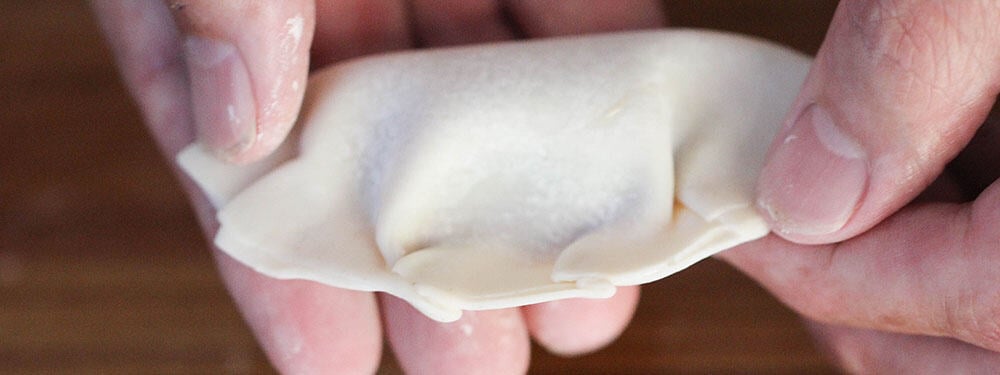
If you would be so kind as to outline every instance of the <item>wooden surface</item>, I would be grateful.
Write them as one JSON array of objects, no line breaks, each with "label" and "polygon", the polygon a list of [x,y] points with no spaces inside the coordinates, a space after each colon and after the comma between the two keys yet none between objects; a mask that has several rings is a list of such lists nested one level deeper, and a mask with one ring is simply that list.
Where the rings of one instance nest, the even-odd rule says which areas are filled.
[{"label": "wooden surface", "polygon": [[[213,263],[185,199],[142,127],[137,111],[124,91],[86,7],[81,2],[31,1],[0,2],[0,165],[0,373],[268,373],[272,371],[213,271]],[[710,260],[645,288],[643,300],[635,321],[620,340],[598,353],[569,359],[555,357],[535,348],[531,369],[533,373],[821,373],[834,371],[815,350],[796,317],[751,282],[718,261]],[[788,9],[757,1],[670,2],[673,24],[718,27],[766,36],[811,53],[817,48],[833,8],[829,2],[816,2]],[[397,373],[397,369],[387,354],[382,373]]]}]

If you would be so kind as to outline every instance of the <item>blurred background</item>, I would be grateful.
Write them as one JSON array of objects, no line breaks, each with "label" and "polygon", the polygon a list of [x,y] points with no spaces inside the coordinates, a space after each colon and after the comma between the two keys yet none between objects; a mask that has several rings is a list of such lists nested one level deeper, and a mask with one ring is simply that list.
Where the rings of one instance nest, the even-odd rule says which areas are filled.
[{"label": "blurred background", "polygon": [[[122,86],[85,1],[8,0],[0,2],[0,174],[0,373],[273,373],[215,273],[212,258],[182,191],[143,127],[136,108]],[[674,276],[646,286],[637,316],[622,338],[609,347],[594,354],[569,359],[556,357],[534,348],[531,373],[828,373],[836,370],[819,354],[796,316],[753,283],[719,261],[708,260]],[[817,50],[835,6],[835,1],[674,1],[666,2],[671,25],[715,28],[762,36],[811,54]],[[388,350],[380,372],[390,374],[399,372]]]}]

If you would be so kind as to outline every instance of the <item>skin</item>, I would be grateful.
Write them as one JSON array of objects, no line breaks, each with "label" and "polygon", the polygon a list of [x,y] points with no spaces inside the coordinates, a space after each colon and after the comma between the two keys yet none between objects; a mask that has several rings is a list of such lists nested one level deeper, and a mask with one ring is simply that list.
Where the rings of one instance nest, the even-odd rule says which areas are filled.
[{"label": "skin", "polygon": [[[1000,369],[1000,195],[1000,112],[994,107],[1000,83],[1000,3],[992,1],[941,2],[900,0],[841,2],[819,54],[781,133],[777,136],[758,185],[759,205],[777,234],[719,255],[762,284],[780,299],[806,317],[832,357],[853,373],[994,373]],[[805,110],[818,107],[828,113],[829,125],[862,155],[860,183],[850,186],[841,175],[826,174],[818,165],[841,169],[841,160],[815,162],[821,152],[793,153],[798,159],[788,158],[779,149],[788,143],[823,144],[799,138],[788,142],[788,135],[808,136],[810,123],[797,121]]]},{"label": "skin", "polygon": [[[993,108],[1000,85],[1000,3],[989,0],[942,2],[910,0],[842,1],[814,66],[772,147],[758,187],[758,205],[777,234],[720,254],[721,258],[748,274],[805,317],[818,340],[846,371],[861,373],[990,373],[1000,368],[1000,230],[1000,127],[1000,115]],[[144,0],[129,2],[93,0],[93,7],[117,56],[123,76],[167,158],[195,139],[215,149],[219,157],[239,164],[266,156],[283,139],[298,111],[307,70],[357,56],[398,49],[662,26],[665,22],[658,1],[535,1],[454,0],[233,2]],[[307,282],[267,279],[216,251],[219,268],[236,301],[275,366],[287,373],[367,373],[377,366],[383,332],[408,373],[522,372],[527,368],[529,336],[556,353],[571,355],[597,349],[617,336],[633,314],[639,292],[625,287],[611,300],[558,302],[516,309],[469,313],[453,325],[430,322],[393,297],[335,289]],[[189,181],[181,176],[208,235],[215,232],[214,212]],[[248,133],[226,131],[226,106],[231,104]],[[298,16],[303,30],[290,44],[290,22]],[[217,59],[225,64],[207,76],[198,70]],[[252,134],[232,148],[232,134]],[[205,45],[215,46],[231,53],[206,53]]]},{"label": "skin", "polygon": [[[504,4],[488,0],[342,1],[172,1],[150,0],[125,1],[95,0],[91,4],[117,58],[124,81],[138,103],[150,131],[169,160],[183,147],[196,139],[214,150],[220,158],[235,163],[251,162],[268,154],[283,140],[298,113],[308,71],[352,57],[399,49],[485,42],[524,37],[538,37],[664,26],[664,13],[656,0],[634,0],[624,4],[616,0],[555,2],[540,0],[517,1]],[[407,373],[457,374],[526,372],[529,361],[529,337],[556,353],[571,355],[593,351],[616,338],[631,318],[638,300],[638,287],[624,287],[608,300],[569,300],[514,309],[465,313],[460,321],[448,324],[431,321],[403,302],[389,296],[338,289],[306,281],[277,280],[258,274],[216,250],[217,266],[237,304],[273,365],[283,373],[372,373],[378,366],[384,334]],[[217,229],[212,206],[184,174],[178,173],[209,238]]]}]

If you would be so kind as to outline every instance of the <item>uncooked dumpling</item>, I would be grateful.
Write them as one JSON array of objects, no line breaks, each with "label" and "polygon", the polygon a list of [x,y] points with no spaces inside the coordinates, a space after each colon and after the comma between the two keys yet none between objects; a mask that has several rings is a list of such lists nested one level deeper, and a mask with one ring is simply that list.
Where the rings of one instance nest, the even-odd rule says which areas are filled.
[{"label": "uncooked dumpling", "polygon": [[310,79],[297,134],[267,161],[243,167],[222,164],[194,144],[179,154],[180,163],[216,205],[221,226],[214,243],[231,256],[270,277],[313,280],[340,288],[387,292],[404,299],[434,320],[453,321],[465,310],[501,308],[574,297],[600,298],[612,296],[616,286],[649,282],[667,276],[719,251],[764,236],[769,229],[752,207],[753,187],[767,148],[808,69],[810,60],[785,48],[754,39],[705,31],[655,31],[516,42],[389,54],[350,61],[316,72]]}]

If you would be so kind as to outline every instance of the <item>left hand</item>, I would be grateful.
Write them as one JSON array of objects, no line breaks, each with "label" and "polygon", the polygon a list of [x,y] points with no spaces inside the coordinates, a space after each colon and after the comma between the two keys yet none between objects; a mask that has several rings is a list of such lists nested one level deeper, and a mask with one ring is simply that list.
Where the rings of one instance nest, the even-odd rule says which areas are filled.
[{"label": "left hand", "polygon": [[[661,26],[665,21],[659,0],[548,1],[528,0],[507,3],[493,0],[294,0],[290,1],[138,0],[92,0],[94,10],[116,55],[124,79],[166,157],[172,161],[179,150],[197,138],[221,158],[233,162],[251,162],[269,154],[284,139],[300,108],[308,67],[316,68],[352,57],[399,49]],[[617,337],[629,321],[638,299],[638,287],[620,287],[617,295],[607,300],[570,300],[492,311],[466,312],[458,323],[442,324],[429,320],[404,302],[390,296],[339,289],[303,280],[277,280],[257,273],[216,250],[219,270],[238,306],[274,366],[284,373],[372,373],[379,364],[384,332],[403,368],[409,373],[515,373],[527,370],[530,336],[553,352],[571,355],[597,349]],[[216,230],[215,211],[196,187],[181,174],[207,236],[211,237]]]}]

